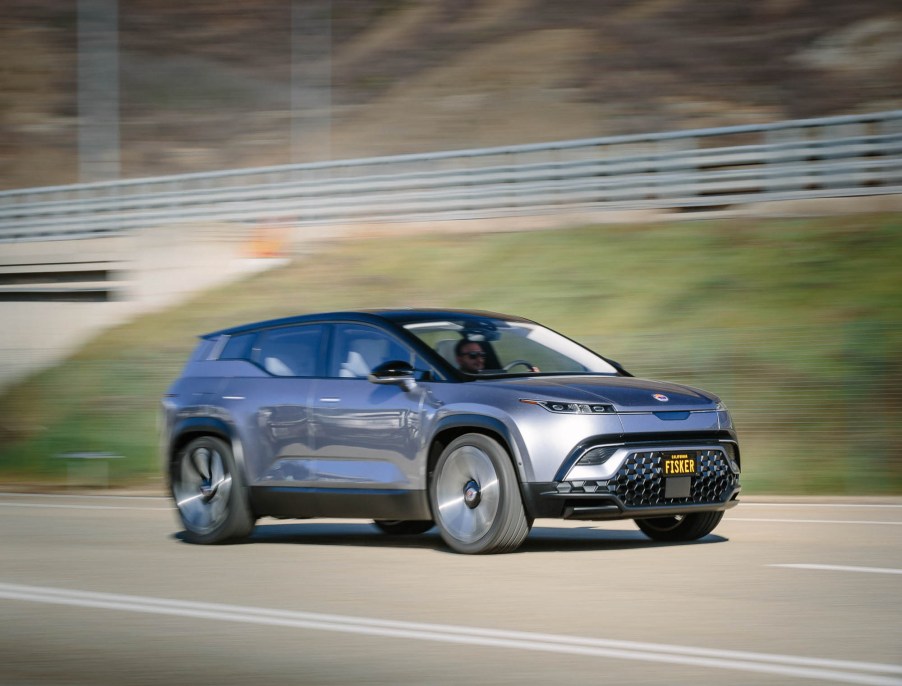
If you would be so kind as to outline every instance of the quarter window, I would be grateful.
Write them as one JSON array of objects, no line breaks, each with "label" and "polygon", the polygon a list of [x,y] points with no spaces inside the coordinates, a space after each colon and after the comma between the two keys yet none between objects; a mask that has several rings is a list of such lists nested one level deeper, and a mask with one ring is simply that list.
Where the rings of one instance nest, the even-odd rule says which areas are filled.
[{"label": "quarter window", "polygon": [[219,355],[218,359],[223,360],[250,359],[251,346],[257,333],[244,334],[234,335],[230,337],[223,347]]}]

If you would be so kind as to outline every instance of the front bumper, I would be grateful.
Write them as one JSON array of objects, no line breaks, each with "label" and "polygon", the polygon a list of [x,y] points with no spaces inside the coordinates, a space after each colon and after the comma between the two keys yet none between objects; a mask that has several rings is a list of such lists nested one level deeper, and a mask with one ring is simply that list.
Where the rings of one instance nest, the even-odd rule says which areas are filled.
[{"label": "front bumper", "polygon": [[[523,484],[524,505],[532,518],[556,518],[594,520],[632,519],[726,510],[737,505],[740,491],[738,464],[732,446],[711,444],[690,446],[670,444],[665,445],[622,445],[617,452],[620,457],[615,471],[600,479],[572,479],[573,472],[559,481]],[[692,450],[698,462],[698,469],[680,489],[670,489],[662,468],[663,456],[673,450]]]}]

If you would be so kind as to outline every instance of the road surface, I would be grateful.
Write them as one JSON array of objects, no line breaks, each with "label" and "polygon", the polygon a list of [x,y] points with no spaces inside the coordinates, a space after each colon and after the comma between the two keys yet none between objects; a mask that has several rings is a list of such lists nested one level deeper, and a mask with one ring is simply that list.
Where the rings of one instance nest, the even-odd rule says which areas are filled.
[{"label": "road surface", "polygon": [[730,512],[715,533],[693,545],[649,542],[632,524],[540,520],[518,553],[483,557],[451,554],[434,530],[418,537],[389,537],[360,520],[261,521],[248,544],[199,548],[183,541],[171,503],[160,497],[0,494],[0,685],[158,684],[454,684],[902,684],[902,500],[823,502],[749,500]]}]

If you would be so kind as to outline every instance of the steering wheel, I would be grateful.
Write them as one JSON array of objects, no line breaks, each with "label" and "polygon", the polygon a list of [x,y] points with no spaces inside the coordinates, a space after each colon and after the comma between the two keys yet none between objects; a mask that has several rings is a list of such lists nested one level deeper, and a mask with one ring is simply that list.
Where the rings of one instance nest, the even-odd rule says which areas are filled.
[{"label": "steering wheel", "polygon": [[517,359],[503,366],[503,371],[506,372],[519,365],[523,365],[530,371],[538,371],[538,368],[534,366],[531,362],[523,359]]}]

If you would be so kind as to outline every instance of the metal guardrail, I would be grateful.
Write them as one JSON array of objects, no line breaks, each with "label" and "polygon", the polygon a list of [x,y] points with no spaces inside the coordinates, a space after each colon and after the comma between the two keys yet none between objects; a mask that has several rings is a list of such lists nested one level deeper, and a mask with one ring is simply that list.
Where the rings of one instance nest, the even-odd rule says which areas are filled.
[{"label": "metal guardrail", "polygon": [[143,227],[194,221],[241,222],[291,226],[503,216],[577,208],[698,208],[800,198],[902,193],[902,110],[878,113],[664,133],[586,139],[539,144],[246,169],[0,192],[0,242],[76,238],[115,234]]}]

